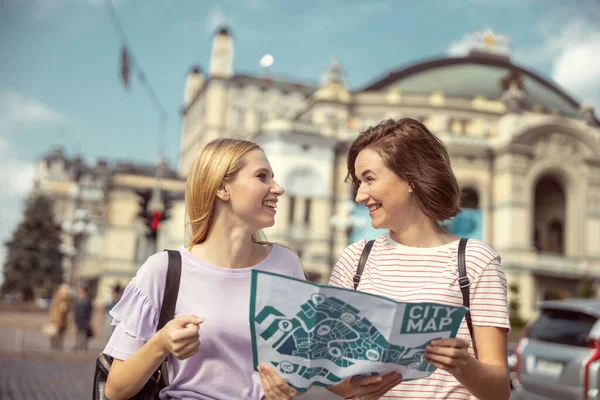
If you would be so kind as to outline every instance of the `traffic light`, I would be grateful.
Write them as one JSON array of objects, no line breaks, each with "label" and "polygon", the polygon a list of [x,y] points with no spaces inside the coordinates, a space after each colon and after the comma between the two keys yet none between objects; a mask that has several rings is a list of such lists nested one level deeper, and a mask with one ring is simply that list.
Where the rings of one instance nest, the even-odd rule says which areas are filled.
[{"label": "traffic light", "polygon": [[165,221],[169,219],[170,219],[171,216],[170,211],[172,207],[172,200],[170,195],[168,192],[164,192],[163,195],[163,210],[161,218],[162,218],[161,221]]},{"label": "traffic light", "polygon": [[150,223],[150,233],[152,238],[155,240],[160,226],[160,223],[163,219],[163,213],[160,211],[154,211],[152,214],[152,219]]},{"label": "traffic light", "polygon": [[151,197],[152,192],[148,189],[144,190],[135,190],[136,194],[140,197],[139,203],[140,209],[137,216],[143,220],[147,220],[149,215],[149,204]]},{"label": "traffic light", "polygon": [[139,204],[140,208],[138,214],[138,218],[140,218],[146,227],[146,232],[145,234],[147,238],[156,238],[156,232],[152,228],[153,221],[154,217],[150,208],[150,203],[152,195],[152,191],[149,189],[144,190],[135,190],[136,194],[140,197]]},{"label": "traffic light", "polygon": [[146,237],[150,239],[156,239],[161,222],[167,220],[171,217],[170,212],[172,205],[172,199],[168,192],[162,192],[162,205],[158,205],[158,210],[153,205],[152,198],[153,192],[149,189],[144,190],[135,190],[140,199],[139,203],[140,207],[138,216],[143,222],[146,227]]}]

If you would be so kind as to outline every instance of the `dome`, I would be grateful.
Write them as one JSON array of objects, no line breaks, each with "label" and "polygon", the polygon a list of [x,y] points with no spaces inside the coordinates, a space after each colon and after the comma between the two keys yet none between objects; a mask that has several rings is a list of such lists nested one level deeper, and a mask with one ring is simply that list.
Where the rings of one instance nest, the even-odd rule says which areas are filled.
[{"label": "dome", "polygon": [[569,116],[579,116],[580,104],[552,82],[531,71],[510,62],[509,58],[499,58],[471,55],[466,57],[444,58],[424,62],[391,72],[386,76],[367,86],[362,91],[397,89],[402,93],[429,93],[440,91],[448,96],[470,98],[482,96],[492,100],[500,100],[503,90],[503,80],[508,76],[517,74],[521,78],[526,96],[524,102],[526,108],[540,107],[548,111],[557,111],[561,114]]}]

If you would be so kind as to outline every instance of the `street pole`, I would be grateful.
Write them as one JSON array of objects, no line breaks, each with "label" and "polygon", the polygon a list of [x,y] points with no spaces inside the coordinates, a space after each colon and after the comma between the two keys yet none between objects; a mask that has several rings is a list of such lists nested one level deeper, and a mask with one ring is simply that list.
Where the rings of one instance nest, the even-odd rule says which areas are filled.
[{"label": "street pole", "polygon": [[[167,113],[159,109],[159,134],[157,154],[158,158],[155,173],[155,179],[148,207],[150,215],[158,211],[163,212],[163,194],[162,183],[167,165],[167,161],[165,157],[166,135],[166,129]],[[147,251],[149,256],[157,252],[157,247],[158,232],[160,228],[160,224],[153,237],[147,240],[148,247]]]},{"label": "street pole", "polygon": [[[330,206],[331,210],[331,216],[337,215],[338,192],[337,179],[338,173],[339,175],[338,161],[341,151],[344,147],[344,142],[337,142],[334,147],[334,155],[332,177],[332,193]],[[333,269],[336,259],[335,250],[335,246],[337,231],[337,226],[334,224],[330,224],[331,233],[329,239],[329,268]]]}]

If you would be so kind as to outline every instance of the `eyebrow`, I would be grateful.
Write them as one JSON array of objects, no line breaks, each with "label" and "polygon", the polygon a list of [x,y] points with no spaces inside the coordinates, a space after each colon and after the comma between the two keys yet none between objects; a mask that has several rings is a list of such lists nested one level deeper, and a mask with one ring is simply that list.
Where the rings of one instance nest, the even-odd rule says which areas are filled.
[{"label": "eyebrow", "polygon": [[261,172],[264,172],[268,174],[271,174],[272,178],[276,177],[275,176],[273,172],[266,168],[262,167],[255,171],[255,174],[257,174]]},{"label": "eyebrow", "polygon": [[370,173],[374,175],[377,175],[374,172],[368,169],[364,171],[363,171],[361,175],[363,177],[368,174]]}]

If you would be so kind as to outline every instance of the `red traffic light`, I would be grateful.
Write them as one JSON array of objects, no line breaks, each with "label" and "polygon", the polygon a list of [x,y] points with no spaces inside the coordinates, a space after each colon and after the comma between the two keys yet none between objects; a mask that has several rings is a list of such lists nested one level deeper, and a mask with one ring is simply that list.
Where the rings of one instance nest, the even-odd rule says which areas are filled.
[{"label": "red traffic light", "polygon": [[156,232],[159,228],[160,223],[162,219],[162,212],[160,211],[154,211],[152,215],[151,229]]}]

